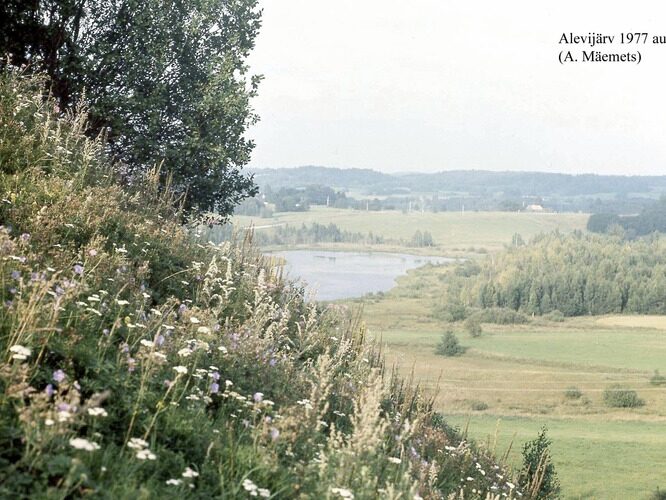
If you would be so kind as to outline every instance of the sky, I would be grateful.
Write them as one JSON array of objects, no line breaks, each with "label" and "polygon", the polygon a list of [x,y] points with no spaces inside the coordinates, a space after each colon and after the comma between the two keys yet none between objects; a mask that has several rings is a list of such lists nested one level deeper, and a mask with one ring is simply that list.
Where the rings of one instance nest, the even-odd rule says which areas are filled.
[{"label": "sky", "polygon": [[[619,45],[620,33],[634,31],[666,36],[666,3],[659,1],[562,1],[554,2],[478,0],[474,1],[422,0],[263,0],[263,26],[249,63],[253,73],[265,76],[253,105],[261,120],[247,134],[257,143],[250,166],[257,168],[314,165],[348,168],[369,168],[386,172],[428,172],[462,169],[509,170],[612,174],[666,174],[666,45]],[[594,48],[613,53],[641,52],[642,63],[595,63],[559,64],[560,50],[571,50],[576,58],[590,46],[559,44],[562,34],[587,35],[591,32],[616,36],[615,44]]]}]

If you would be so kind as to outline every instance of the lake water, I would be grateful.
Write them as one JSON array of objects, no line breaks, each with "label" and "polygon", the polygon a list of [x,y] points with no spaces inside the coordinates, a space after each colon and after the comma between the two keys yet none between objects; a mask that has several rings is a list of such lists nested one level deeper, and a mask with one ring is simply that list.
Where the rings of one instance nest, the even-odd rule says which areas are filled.
[{"label": "lake water", "polygon": [[398,276],[406,274],[407,270],[419,267],[429,263],[440,264],[456,261],[452,258],[371,252],[341,252],[306,250],[271,252],[271,254],[285,259],[288,277],[295,279],[299,278],[311,288],[315,290],[317,300],[332,300],[359,297],[370,292],[387,291],[395,286],[395,280]]}]

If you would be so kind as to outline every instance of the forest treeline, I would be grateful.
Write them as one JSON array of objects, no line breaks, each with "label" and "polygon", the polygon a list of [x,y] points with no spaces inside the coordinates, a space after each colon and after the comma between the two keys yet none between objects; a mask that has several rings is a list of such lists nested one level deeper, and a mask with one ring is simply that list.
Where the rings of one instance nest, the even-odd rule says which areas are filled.
[{"label": "forest treeline", "polygon": [[[260,246],[281,246],[328,243],[351,243],[365,245],[381,245],[386,244],[416,248],[433,247],[435,243],[429,231],[416,230],[412,237],[408,240],[403,239],[387,238],[371,231],[366,233],[343,230],[333,223],[323,224],[315,222],[309,225],[305,224],[298,226],[286,224],[273,227],[268,230],[259,230],[254,232],[253,237],[254,242]],[[231,239],[233,235],[234,227],[229,224],[222,226],[216,226],[209,229],[207,238],[213,241],[220,242]]]},{"label": "forest treeline", "polygon": [[273,211],[307,211],[312,205],[365,210],[384,210],[441,212],[446,211],[531,211],[535,205],[538,211],[601,213],[638,213],[652,205],[655,197],[666,191],[666,176],[639,177],[633,176],[578,175],[524,172],[451,171],[434,173],[387,174],[365,169],[346,169],[319,167],[288,168],[255,170],[255,179],[261,192],[255,200],[249,200],[237,208],[236,214],[270,217]]},{"label": "forest treeline", "polygon": [[611,213],[599,213],[591,215],[588,221],[587,230],[598,233],[611,233],[623,235],[629,238],[646,235],[656,231],[666,233],[666,198],[661,198],[660,200],[643,209],[638,215],[619,215]]},{"label": "forest treeline", "polygon": [[507,308],[530,314],[545,314],[558,311],[567,316],[619,313],[666,314],[666,242],[656,237],[627,241],[615,237],[592,235],[576,232],[569,235],[555,233],[537,236],[529,245],[514,246],[480,264],[469,262],[456,269],[448,281],[445,298],[450,305],[487,308]]}]

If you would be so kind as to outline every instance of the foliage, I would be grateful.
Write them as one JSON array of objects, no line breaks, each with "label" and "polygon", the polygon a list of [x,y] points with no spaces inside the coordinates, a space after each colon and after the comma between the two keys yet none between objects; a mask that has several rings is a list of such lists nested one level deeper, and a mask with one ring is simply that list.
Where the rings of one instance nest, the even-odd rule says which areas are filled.
[{"label": "foliage", "polygon": [[473,338],[477,338],[481,336],[483,332],[480,321],[475,317],[471,317],[466,320],[464,324],[464,328],[468,335]]},{"label": "foliage", "polygon": [[666,385],[666,376],[660,375],[659,370],[655,370],[653,375],[650,379],[650,384],[653,385],[658,386],[662,386]]},{"label": "foliage", "polygon": [[649,498],[649,500],[666,500],[666,490],[660,490],[658,487],[657,490],[653,492]]},{"label": "foliage", "polygon": [[618,384],[614,384],[603,391],[603,399],[605,404],[610,407],[621,408],[635,408],[644,406],[645,401],[639,398],[637,392],[634,390],[626,388]]},{"label": "foliage", "polygon": [[462,355],[465,352],[466,348],[460,345],[458,339],[453,332],[449,330],[442,337],[435,350],[435,353],[439,355],[450,357]]},{"label": "foliage", "polygon": [[[374,235],[372,232],[368,233],[353,232],[345,230],[341,230],[338,226],[332,223],[327,224],[320,224],[315,222],[309,225],[303,224],[299,227],[293,226],[288,224],[277,226],[268,230],[255,231],[255,241],[259,246],[278,245],[291,245],[325,243],[337,243],[346,242],[372,245],[386,242],[382,237]],[[211,232],[211,237],[214,239],[218,238],[217,233],[220,231],[215,227]]]},{"label": "foliage", "polygon": [[565,322],[565,317],[563,313],[557,309],[555,309],[543,316],[550,321],[557,322]]},{"label": "foliage", "polygon": [[556,232],[536,237],[528,246],[507,249],[484,262],[479,274],[468,278],[455,273],[447,281],[447,294],[453,302],[461,302],[466,305],[485,309],[506,308],[529,314],[546,314],[560,311],[564,316],[593,315],[616,313],[666,314],[666,241],[655,239],[632,241],[622,241],[615,238],[577,233],[566,236]]},{"label": "foliage", "polygon": [[488,404],[482,401],[476,400],[475,400],[471,402],[470,407],[473,411],[484,411],[488,409],[489,408]]},{"label": "foliage", "polygon": [[246,58],[253,47],[260,21],[256,0],[197,0],[186,2],[99,0],[41,0],[33,2],[4,2],[0,16],[3,20],[2,52],[11,54],[9,64],[16,67],[28,63],[30,70],[48,74],[48,91],[57,99],[61,110],[72,110],[83,97],[92,117],[87,123],[88,136],[106,135],[113,158],[121,162],[129,182],[138,182],[141,175],[162,162],[161,188],[169,184],[175,195],[184,197],[186,209],[215,210],[224,215],[230,214],[234,205],[247,196],[255,193],[252,179],[242,174],[241,169],[248,161],[253,145],[244,135],[246,128],[257,120],[248,102],[256,93],[259,78],[247,76]]},{"label": "foliage", "polygon": [[427,247],[431,247],[435,245],[432,235],[429,231],[425,231],[417,230],[412,237],[410,241],[409,246],[420,248]]},{"label": "foliage", "polygon": [[535,499],[554,499],[559,497],[560,487],[550,451],[550,446],[553,442],[546,436],[547,430],[545,425],[534,440],[525,443],[522,453],[523,459],[523,465],[519,476],[521,484],[525,486],[528,497]]},{"label": "foliage", "polygon": [[565,398],[569,399],[574,400],[580,399],[583,395],[582,391],[578,388],[574,386],[571,386],[566,389],[564,393]]},{"label": "foliage", "polygon": [[525,324],[529,322],[529,320],[524,314],[514,310],[505,308],[499,308],[493,307],[491,308],[481,309],[473,313],[469,318],[481,323],[490,323],[503,325],[516,324]]},{"label": "foliage", "polygon": [[588,221],[587,227],[589,231],[600,233],[606,233],[611,234],[616,231],[618,226],[625,235],[631,238],[647,235],[656,232],[666,233],[666,197],[662,197],[661,199],[644,208],[639,215],[626,216],[628,215],[620,216],[615,214],[601,213],[591,215]]},{"label": "foliage", "polygon": [[[365,330],[340,306],[321,307],[304,301],[302,290],[286,281],[247,238],[205,244],[197,227],[182,226],[170,192],[161,190],[157,171],[131,186],[120,186],[102,152],[102,143],[84,138],[79,117],[54,118],[53,101],[43,100],[34,83],[13,76],[0,79],[0,117],[3,153],[0,185],[0,430],[0,498],[72,498],[84,496],[118,498],[211,498],[228,497],[375,498],[379,496],[439,498],[462,491],[464,496],[504,493],[510,498],[520,494],[508,479],[508,472],[449,428],[418,389],[385,369],[377,347],[365,341]],[[489,478],[491,471],[507,479]]]}]

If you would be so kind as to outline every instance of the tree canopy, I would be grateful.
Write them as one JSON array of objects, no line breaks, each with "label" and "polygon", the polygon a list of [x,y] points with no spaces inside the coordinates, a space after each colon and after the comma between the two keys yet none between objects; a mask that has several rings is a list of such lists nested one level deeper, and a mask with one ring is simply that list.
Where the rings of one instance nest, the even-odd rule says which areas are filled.
[{"label": "tree canopy", "polygon": [[246,128],[257,121],[249,102],[256,93],[260,77],[248,75],[247,60],[260,26],[260,11],[255,0],[178,0],[167,2],[155,0],[36,0],[31,2],[9,0],[0,7],[0,44],[5,55],[1,65],[28,66],[26,70],[47,73],[50,91],[64,112],[82,100],[89,110],[89,135],[106,134],[109,148],[130,183],[136,173],[163,163],[163,182],[172,175],[172,188],[184,196],[186,209],[216,210],[226,216],[240,200],[256,192],[252,178],[241,171],[249,160],[254,143],[245,137]]},{"label": "tree canopy", "polygon": [[567,236],[557,233],[538,236],[528,245],[508,248],[505,252],[488,259],[479,267],[468,272],[451,273],[447,281],[445,295],[451,303],[459,303],[470,307],[511,309],[529,314],[546,314],[558,311],[566,316],[593,315],[616,313],[666,314],[666,265],[665,240],[656,238],[647,238],[635,241],[625,241],[615,237],[587,235],[578,232]]}]

